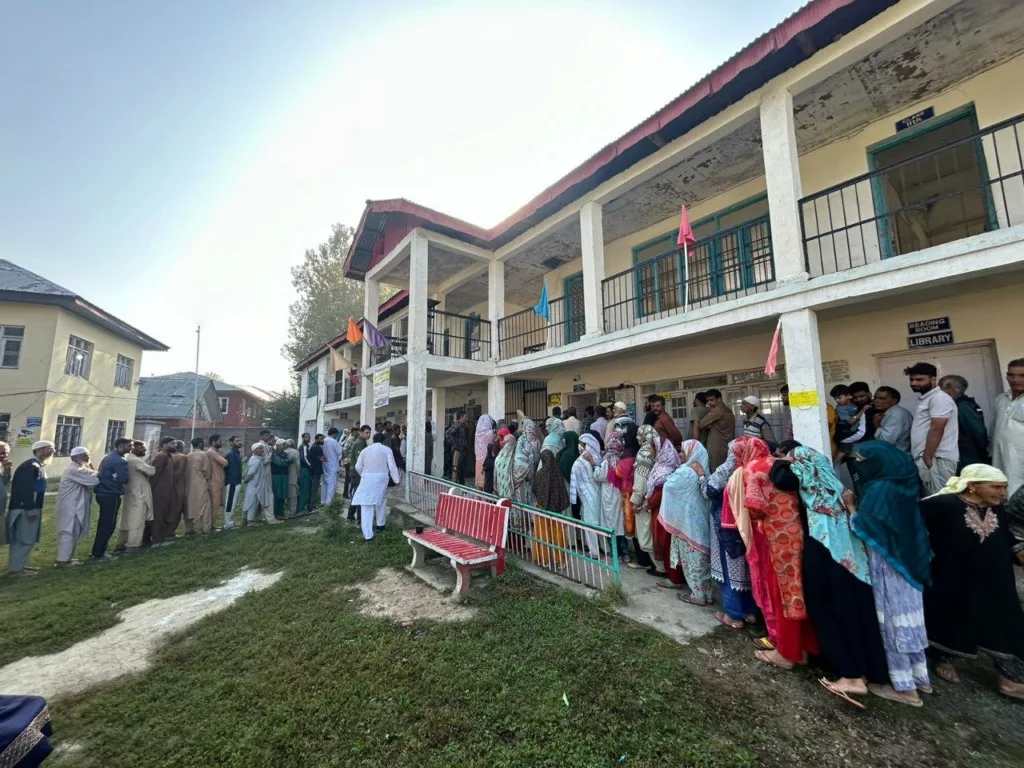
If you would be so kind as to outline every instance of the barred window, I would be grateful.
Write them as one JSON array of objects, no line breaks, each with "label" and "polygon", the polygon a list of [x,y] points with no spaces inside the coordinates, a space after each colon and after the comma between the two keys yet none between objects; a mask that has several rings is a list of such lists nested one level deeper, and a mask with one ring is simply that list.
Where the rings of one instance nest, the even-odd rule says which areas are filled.
[{"label": "barred window", "polygon": [[67,350],[65,370],[65,374],[77,377],[88,378],[89,376],[94,345],[84,340],[70,335]]},{"label": "barred window", "polygon": [[82,425],[83,421],[81,417],[58,415],[54,440],[55,446],[55,456],[69,457],[71,449],[81,444]]},{"label": "barred window", "polygon": [[125,436],[126,426],[126,421],[108,420],[105,451],[109,452],[114,450],[116,441]]},{"label": "barred window", "polygon": [[134,364],[134,360],[118,354],[116,362],[114,386],[118,388],[131,389],[133,376]]},{"label": "barred window", "polygon": [[18,368],[20,360],[20,353],[24,336],[24,328],[17,326],[0,326],[0,367],[5,368]]}]

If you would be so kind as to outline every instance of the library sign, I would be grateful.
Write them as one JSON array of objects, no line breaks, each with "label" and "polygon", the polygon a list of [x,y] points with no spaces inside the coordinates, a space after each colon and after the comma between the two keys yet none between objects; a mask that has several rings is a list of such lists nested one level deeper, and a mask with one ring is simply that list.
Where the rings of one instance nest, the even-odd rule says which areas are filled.
[{"label": "library sign", "polygon": [[920,349],[953,344],[954,338],[949,317],[942,317],[925,320],[908,322],[907,326],[908,338],[907,336],[908,349]]}]

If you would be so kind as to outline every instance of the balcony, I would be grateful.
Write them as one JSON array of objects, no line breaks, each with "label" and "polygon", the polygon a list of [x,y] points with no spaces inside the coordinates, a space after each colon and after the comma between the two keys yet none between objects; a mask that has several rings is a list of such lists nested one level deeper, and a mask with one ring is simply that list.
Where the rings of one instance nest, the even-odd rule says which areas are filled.
[{"label": "balcony", "polygon": [[491,335],[491,322],[474,315],[463,315],[430,308],[428,312],[427,333],[427,350],[431,355],[472,360],[486,360],[490,359]]},{"label": "balcony", "polygon": [[326,404],[330,404],[356,398],[360,395],[361,389],[360,385],[348,379],[347,373],[340,375],[344,378],[338,379],[331,383],[327,386],[326,399]]},{"label": "balcony", "polygon": [[602,281],[604,332],[617,331],[751,294],[769,291],[774,283],[775,275],[769,217],[765,215],[742,224],[707,236],[688,248],[688,260],[681,249],[675,249],[643,262]]},{"label": "balcony", "polygon": [[981,130],[974,129],[973,113],[933,118],[938,126],[899,142],[899,133],[890,146],[871,150],[870,158],[880,167],[800,200],[806,267],[812,278],[845,270],[1003,228],[1024,224],[1024,178],[1022,156],[1024,114]]},{"label": "balcony", "polygon": [[[531,308],[507,316],[498,321],[499,343],[499,358],[504,359],[535,353],[547,348],[557,348],[579,340],[585,331],[585,323],[582,301],[567,302],[565,296],[549,301],[549,321],[541,317]],[[567,304],[572,304],[571,309],[576,310],[567,313]]]}]

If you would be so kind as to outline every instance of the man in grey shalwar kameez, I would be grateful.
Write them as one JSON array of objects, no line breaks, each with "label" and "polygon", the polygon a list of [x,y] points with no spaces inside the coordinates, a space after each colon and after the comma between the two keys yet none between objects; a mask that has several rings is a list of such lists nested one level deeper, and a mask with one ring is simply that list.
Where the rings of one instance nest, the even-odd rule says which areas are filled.
[{"label": "man in grey shalwar kameez", "polygon": [[243,506],[244,524],[254,522],[261,507],[266,522],[272,524],[280,522],[274,517],[273,508],[273,495],[270,481],[269,464],[269,457],[265,456],[266,448],[265,443],[257,442],[252,445],[252,453],[247,464],[245,477],[246,485]]},{"label": "man in grey shalwar kameez", "polygon": [[90,455],[85,447],[80,446],[72,449],[70,453],[71,461],[62,473],[58,489],[56,509],[57,542],[58,546],[57,567],[66,567],[81,563],[73,558],[75,547],[89,531],[93,490],[99,482],[99,474],[90,466]]}]

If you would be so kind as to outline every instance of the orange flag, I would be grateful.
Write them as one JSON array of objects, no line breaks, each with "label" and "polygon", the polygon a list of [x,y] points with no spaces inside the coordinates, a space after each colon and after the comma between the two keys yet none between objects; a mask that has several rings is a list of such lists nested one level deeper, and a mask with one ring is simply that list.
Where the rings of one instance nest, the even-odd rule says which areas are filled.
[{"label": "orange flag", "polygon": [[348,321],[346,340],[352,344],[358,344],[362,339],[362,333],[354,320],[351,316]]}]

